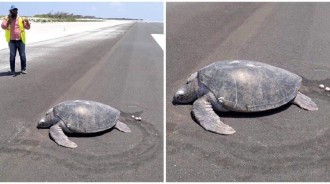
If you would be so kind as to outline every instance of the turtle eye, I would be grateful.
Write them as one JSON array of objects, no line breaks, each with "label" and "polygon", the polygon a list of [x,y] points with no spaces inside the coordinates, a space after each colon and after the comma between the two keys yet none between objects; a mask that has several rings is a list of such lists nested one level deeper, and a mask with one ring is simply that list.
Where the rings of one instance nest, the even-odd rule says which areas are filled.
[{"label": "turtle eye", "polygon": [[181,94],[179,95],[178,96],[178,100],[183,103],[186,103],[189,98],[190,100],[190,95],[188,94]]}]

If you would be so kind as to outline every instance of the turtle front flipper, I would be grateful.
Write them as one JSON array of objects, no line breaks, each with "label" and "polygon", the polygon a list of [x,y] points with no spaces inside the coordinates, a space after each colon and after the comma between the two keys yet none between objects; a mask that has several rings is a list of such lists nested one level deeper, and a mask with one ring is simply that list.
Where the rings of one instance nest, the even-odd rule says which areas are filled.
[{"label": "turtle front flipper", "polygon": [[125,124],[118,120],[115,126],[115,128],[123,132],[131,132],[130,128]]},{"label": "turtle front flipper", "polygon": [[316,104],[312,101],[312,99],[303,94],[299,92],[298,92],[297,96],[295,98],[292,103],[295,104],[303,109],[311,111],[315,111],[319,109],[318,108]]},{"label": "turtle front flipper", "polygon": [[50,128],[50,134],[51,136],[57,144],[62,146],[65,147],[72,148],[76,148],[77,146],[77,144],[69,140],[67,136],[64,133],[62,129],[59,125],[59,123],[58,123],[54,125]]},{"label": "turtle front flipper", "polygon": [[214,111],[211,104],[207,98],[205,94],[203,97],[201,97],[194,102],[193,107],[193,113],[197,120],[203,128],[209,131],[220,134],[232,134],[236,132],[233,128],[225,124],[221,121],[219,117]]}]

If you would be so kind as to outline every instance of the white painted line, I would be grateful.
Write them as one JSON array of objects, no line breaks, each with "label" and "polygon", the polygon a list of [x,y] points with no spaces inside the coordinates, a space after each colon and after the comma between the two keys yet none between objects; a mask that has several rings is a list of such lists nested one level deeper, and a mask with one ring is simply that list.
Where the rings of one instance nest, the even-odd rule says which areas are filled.
[{"label": "white painted line", "polygon": [[152,36],[162,49],[164,52],[165,44],[165,38],[164,34],[151,34]]},{"label": "white painted line", "polygon": [[7,72],[10,68],[10,66],[9,65],[5,66],[0,65],[0,71],[4,71],[7,70]]}]

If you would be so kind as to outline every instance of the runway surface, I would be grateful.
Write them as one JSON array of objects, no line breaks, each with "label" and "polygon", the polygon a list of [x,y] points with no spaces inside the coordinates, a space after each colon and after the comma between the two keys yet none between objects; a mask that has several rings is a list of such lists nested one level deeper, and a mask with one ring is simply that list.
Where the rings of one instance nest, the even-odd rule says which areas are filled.
[{"label": "runway surface", "polygon": [[[140,23],[119,25],[28,45],[26,49],[27,59],[27,75],[21,74],[15,77],[7,76],[9,55],[7,48],[0,51],[1,58],[0,63],[0,123],[0,181],[130,181],[163,181],[163,54],[162,50],[151,34],[163,34],[163,23]],[[49,129],[36,129],[38,122],[52,106],[62,101],[75,99],[92,100],[107,104],[121,111],[122,119],[131,129],[132,133],[122,133],[115,129],[91,136],[72,135],[68,138],[78,144],[78,148],[70,149],[59,146],[49,138]],[[131,118],[132,115],[141,116],[143,121],[136,121]],[[20,71],[19,58],[17,54],[16,63],[16,71]]]},{"label": "runway surface", "polygon": [[[167,11],[166,33],[167,39],[166,91],[167,127],[166,133],[167,143],[167,181],[258,181],[262,182],[271,181],[330,181],[330,153],[330,94],[318,88],[319,84],[330,85],[330,31],[330,23],[327,19],[330,11],[330,3],[217,3],[166,3]],[[279,109],[267,112],[250,114],[232,113],[219,113],[222,121],[234,128],[237,132],[233,135],[227,136],[219,135],[206,131],[193,120],[191,113],[192,105],[172,105],[172,99],[174,94],[192,73],[209,64],[221,60],[238,60],[236,59],[256,60],[286,69],[303,77],[302,92],[310,97],[317,103],[319,110],[314,112],[305,111],[294,105],[287,105]]]}]

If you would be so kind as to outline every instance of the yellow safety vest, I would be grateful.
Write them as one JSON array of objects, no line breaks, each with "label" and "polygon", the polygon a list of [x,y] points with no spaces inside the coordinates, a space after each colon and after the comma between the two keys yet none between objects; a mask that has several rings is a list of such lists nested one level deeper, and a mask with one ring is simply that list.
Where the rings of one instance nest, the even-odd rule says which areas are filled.
[{"label": "yellow safety vest", "polygon": [[[26,39],[25,33],[25,29],[23,23],[23,18],[19,17],[18,16],[19,26],[19,27],[21,35],[21,39],[24,44],[25,44],[26,41],[25,37]],[[11,35],[10,26],[7,26],[9,27],[5,30],[5,34],[6,40],[8,43],[10,40]],[[6,20],[8,20],[8,16],[7,15]]]}]

